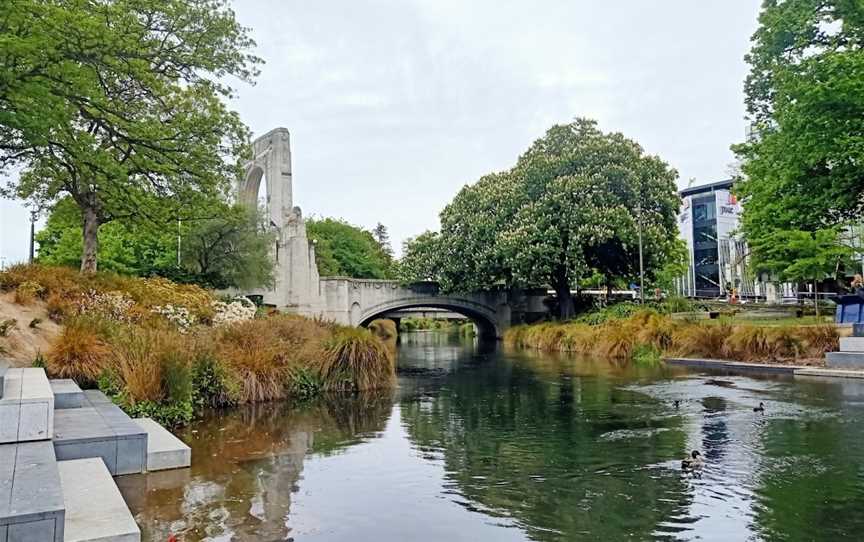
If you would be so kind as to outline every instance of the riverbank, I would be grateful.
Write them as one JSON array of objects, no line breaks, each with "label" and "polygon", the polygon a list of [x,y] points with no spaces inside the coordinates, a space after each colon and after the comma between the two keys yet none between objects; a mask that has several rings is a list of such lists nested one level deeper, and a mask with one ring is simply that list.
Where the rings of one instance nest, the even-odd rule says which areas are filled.
[{"label": "riverbank", "polygon": [[748,363],[723,360],[692,358],[664,358],[664,362],[671,365],[701,368],[741,373],[784,374],[800,377],[850,378],[857,379],[864,379],[864,371],[821,367],[804,367],[796,365],[765,363]]},{"label": "riverbank", "polygon": [[722,359],[737,362],[780,363],[798,366],[823,367],[825,353],[837,350],[839,339],[838,329],[832,324],[771,326],[757,323],[733,323],[725,319],[700,321],[677,320],[671,316],[649,309],[644,309],[622,318],[610,318],[598,323],[573,322],[533,324],[513,327],[505,333],[504,342],[510,346],[545,351],[559,351],[616,360],[634,360],[638,362],[658,362],[665,357]]},{"label": "riverbank", "polygon": [[134,278],[105,273],[83,275],[69,268],[18,265],[0,272],[0,291],[11,304],[42,312],[58,328],[45,336],[45,350],[37,349],[30,362],[22,361],[22,352],[32,351],[29,335],[44,325],[41,317],[25,322],[0,314],[0,321],[10,322],[0,346],[20,364],[43,366],[52,378],[71,378],[84,388],[100,388],[133,417],[152,417],[167,425],[184,425],[204,407],[267,401],[292,397],[309,398],[328,391],[359,391],[393,386],[395,381],[394,352],[370,331],[259,309],[244,299],[219,299],[211,292],[197,286],[180,284],[159,278]]}]

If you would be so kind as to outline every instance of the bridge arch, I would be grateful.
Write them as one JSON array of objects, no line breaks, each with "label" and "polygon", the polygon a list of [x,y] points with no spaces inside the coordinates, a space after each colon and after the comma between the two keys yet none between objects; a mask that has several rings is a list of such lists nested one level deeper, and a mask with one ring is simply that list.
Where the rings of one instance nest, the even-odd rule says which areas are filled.
[{"label": "bridge arch", "polygon": [[501,327],[498,321],[498,316],[495,308],[471,300],[451,297],[433,297],[419,296],[415,297],[388,301],[369,307],[362,311],[358,320],[350,322],[354,325],[365,327],[375,319],[385,317],[388,313],[406,309],[421,308],[433,308],[444,309],[461,314],[475,323],[478,329],[478,333],[481,337],[494,339],[501,336]]}]

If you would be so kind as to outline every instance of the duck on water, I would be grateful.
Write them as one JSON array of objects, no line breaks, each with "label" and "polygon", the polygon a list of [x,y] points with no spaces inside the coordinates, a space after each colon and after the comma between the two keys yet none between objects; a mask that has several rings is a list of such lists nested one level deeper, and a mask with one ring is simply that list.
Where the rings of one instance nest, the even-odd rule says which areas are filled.
[{"label": "duck on water", "polygon": [[698,450],[693,450],[689,456],[682,460],[681,464],[682,470],[689,471],[699,469],[703,466],[703,462],[701,454]]}]

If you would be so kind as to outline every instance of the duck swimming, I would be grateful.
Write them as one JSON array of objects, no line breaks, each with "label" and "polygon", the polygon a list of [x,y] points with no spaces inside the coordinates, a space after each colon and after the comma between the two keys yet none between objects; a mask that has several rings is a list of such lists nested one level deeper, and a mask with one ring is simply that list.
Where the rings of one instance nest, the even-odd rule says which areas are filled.
[{"label": "duck swimming", "polygon": [[765,409],[764,404],[763,402],[760,402],[758,407],[754,407],[753,410],[753,412],[760,413],[764,413]]},{"label": "duck swimming", "polygon": [[699,469],[703,466],[703,462],[701,454],[698,450],[693,450],[689,456],[682,460],[681,465],[682,469],[686,471],[697,469]]},{"label": "duck swimming", "polygon": [[675,409],[679,409],[680,405],[680,400],[674,400],[673,404]]}]

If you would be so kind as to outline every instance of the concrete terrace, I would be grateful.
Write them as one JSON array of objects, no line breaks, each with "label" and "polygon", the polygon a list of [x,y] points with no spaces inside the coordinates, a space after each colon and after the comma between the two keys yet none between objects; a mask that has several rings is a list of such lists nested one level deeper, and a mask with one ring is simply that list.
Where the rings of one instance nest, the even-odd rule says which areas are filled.
[{"label": "concrete terrace", "polygon": [[151,419],[132,420],[103,393],[93,390],[83,391],[71,380],[49,381],[42,368],[10,369],[0,360],[0,542],[140,542],[140,531],[115,483],[113,476],[187,467],[191,464],[191,453],[188,446]]}]

